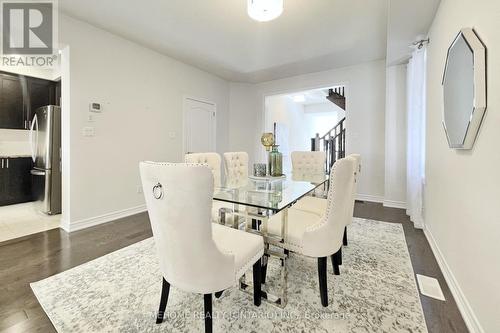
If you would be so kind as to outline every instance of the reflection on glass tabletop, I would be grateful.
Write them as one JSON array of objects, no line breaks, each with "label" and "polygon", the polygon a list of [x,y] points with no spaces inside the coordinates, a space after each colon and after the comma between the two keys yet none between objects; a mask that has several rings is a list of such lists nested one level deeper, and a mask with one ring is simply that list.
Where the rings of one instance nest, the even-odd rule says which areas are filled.
[{"label": "reflection on glass tabletop", "polygon": [[219,201],[271,210],[277,212],[287,207],[310,192],[326,183],[329,177],[325,176],[315,177],[314,181],[288,179],[288,177],[284,179],[258,180],[248,178],[244,181],[236,186],[225,186],[215,188],[213,199]]}]

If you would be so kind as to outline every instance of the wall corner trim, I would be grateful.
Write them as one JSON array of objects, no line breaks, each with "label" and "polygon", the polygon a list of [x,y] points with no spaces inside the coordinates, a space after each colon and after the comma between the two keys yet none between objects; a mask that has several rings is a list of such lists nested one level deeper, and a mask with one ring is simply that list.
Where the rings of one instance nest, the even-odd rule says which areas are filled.
[{"label": "wall corner trim", "polygon": [[97,216],[71,222],[66,220],[61,221],[61,228],[67,232],[72,232],[80,230],[101,224],[113,221],[122,218],[140,213],[147,211],[146,204],[141,205],[117,211],[112,212]]},{"label": "wall corner trim", "polygon": [[424,233],[441,270],[445,279],[456,302],[460,312],[465,322],[467,327],[471,333],[484,333],[484,331],[470,304],[469,303],[458,282],[454,276],[444,257],[437,244],[430,230],[424,224]]}]

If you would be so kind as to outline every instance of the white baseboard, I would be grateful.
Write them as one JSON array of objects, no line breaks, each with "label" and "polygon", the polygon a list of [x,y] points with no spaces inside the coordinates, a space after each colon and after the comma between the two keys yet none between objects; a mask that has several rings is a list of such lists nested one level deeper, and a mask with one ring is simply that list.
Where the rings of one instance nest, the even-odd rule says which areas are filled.
[{"label": "white baseboard", "polygon": [[445,259],[429,229],[424,224],[424,233],[429,243],[435,257],[453,296],[467,327],[471,333],[485,333],[473,310],[466,298]]},{"label": "white baseboard", "polygon": [[422,229],[423,230],[425,226],[425,224],[416,222],[413,222],[414,226],[414,228],[418,229]]},{"label": "white baseboard", "polygon": [[392,208],[396,208],[405,209],[407,208],[406,203],[407,202],[400,201],[388,200],[384,199],[383,202],[383,206]]},{"label": "white baseboard", "polygon": [[356,200],[374,202],[379,203],[383,203],[384,200],[383,197],[379,196],[364,194],[357,194],[356,199]]},{"label": "white baseboard", "polygon": [[122,218],[140,213],[146,211],[146,204],[141,205],[101,215],[76,221],[71,222],[64,220],[61,221],[61,227],[67,232],[72,232],[101,224]]}]

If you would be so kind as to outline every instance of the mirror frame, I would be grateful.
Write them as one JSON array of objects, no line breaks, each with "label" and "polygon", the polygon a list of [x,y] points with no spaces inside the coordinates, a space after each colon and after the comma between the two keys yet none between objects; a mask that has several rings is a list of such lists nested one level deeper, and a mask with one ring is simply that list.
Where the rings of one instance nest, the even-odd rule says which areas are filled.
[{"label": "mirror frame", "polygon": [[473,54],[473,77],[474,94],[473,107],[462,144],[451,144],[445,121],[445,106],[443,97],[443,108],[442,121],[449,147],[455,149],[472,149],[480,128],[483,117],[485,113],[487,104],[486,83],[486,48],[473,29],[469,28],[463,28],[457,35],[448,49],[442,82],[443,96],[444,98],[444,86],[446,79],[446,74],[451,50],[460,37],[463,38]]}]

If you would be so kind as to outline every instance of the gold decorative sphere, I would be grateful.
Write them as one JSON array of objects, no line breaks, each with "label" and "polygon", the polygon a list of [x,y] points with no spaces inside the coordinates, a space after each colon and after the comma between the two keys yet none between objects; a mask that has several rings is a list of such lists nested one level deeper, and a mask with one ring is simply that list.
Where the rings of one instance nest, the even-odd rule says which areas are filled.
[{"label": "gold decorative sphere", "polygon": [[267,151],[270,151],[275,142],[274,141],[274,137],[273,133],[263,133],[261,140],[262,145],[264,146]]}]

